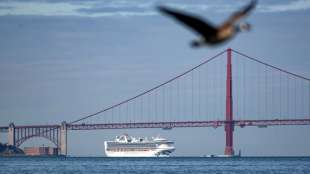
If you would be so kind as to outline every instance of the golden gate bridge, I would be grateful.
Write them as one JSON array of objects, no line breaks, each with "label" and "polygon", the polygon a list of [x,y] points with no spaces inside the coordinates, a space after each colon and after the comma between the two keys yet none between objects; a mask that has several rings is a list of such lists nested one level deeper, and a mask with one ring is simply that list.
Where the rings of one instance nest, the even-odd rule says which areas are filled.
[{"label": "golden gate bridge", "polygon": [[254,126],[261,127],[295,125],[299,126],[304,125],[310,125],[310,79],[266,63],[233,49],[228,48],[198,65],[182,73],[171,79],[139,94],[133,97],[101,110],[70,122],[62,122],[61,125],[15,125],[11,122],[9,126],[4,126],[0,127],[0,132],[8,133],[8,144],[20,147],[26,140],[36,137],[42,137],[46,138],[55,144],[59,149],[61,155],[67,155],[67,131],[72,130],[120,129],[147,128],[157,128],[170,129],[180,127],[224,127],[226,136],[225,137],[226,142],[225,147],[224,154],[228,156],[234,156],[233,139],[234,127],[241,127]]}]

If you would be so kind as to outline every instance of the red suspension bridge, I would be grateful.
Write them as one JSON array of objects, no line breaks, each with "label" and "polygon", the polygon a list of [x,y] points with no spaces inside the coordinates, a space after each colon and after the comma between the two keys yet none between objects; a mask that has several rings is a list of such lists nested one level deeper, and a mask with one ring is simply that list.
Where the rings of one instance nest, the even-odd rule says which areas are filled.
[{"label": "red suspension bridge", "polygon": [[225,155],[234,155],[233,142],[233,131],[236,126],[242,127],[253,126],[261,127],[287,125],[310,125],[310,79],[266,63],[235,50],[227,49],[187,71],[163,83],[126,100],[94,113],[70,122],[64,122],[60,125],[37,125],[17,126],[12,123],[7,127],[0,127],[0,132],[8,132],[8,143],[12,145],[19,146],[27,140],[33,137],[44,137],[50,140],[59,148],[62,155],[67,155],[67,130],[76,130],[115,129],[146,128],[157,128],[170,129],[178,127],[224,127],[226,136]]}]

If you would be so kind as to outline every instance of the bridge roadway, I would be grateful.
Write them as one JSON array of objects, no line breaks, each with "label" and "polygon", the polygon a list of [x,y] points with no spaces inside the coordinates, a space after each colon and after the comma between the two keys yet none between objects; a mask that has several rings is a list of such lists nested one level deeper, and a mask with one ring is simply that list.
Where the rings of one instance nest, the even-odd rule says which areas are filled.
[{"label": "bridge roadway", "polygon": [[[213,121],[194,121],[172,122],[154,122],[120,123],[115,123],[93,124],[84,124],[86,123],[78,124],[67,124],[67,130],[86,130],[107,129],[121,129],[144,128],[159,128],[168,129],[182,127],[213,127],[215,128],[223,126],[227,123],[231,123],[229,121],[221,120],[217,120]],[[252,126],[263,127],[270,126],[293,125],[310,125],[310,116],[309,119],[284,119],[262,120],[236,120],[232,121],[233,125],[241,127]],[[21,125],[19,126],[15,126],[15,128],[55,128],[55,129],[60,127],[60,125]],[[0,132],[8,132],[8,126],[0,126]]]}]

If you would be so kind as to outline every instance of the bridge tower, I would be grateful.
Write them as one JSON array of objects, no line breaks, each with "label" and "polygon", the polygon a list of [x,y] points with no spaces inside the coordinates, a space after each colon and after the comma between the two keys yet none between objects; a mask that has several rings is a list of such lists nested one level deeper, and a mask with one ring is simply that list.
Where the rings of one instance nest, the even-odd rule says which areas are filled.
[{"label": "bridge tower", "polygon": [[226,121],[225,125],[226,141],[226,145],[224,154],[229,156],[233,156],[234,155],[233,142],[233,133],[234,129],[233,118],[233,107],[232,88],[232,66],[231,62],[232,56],[232,50],[233,49],[229,48],[227,50],[227,68],[226,87]]},{"label": "bridge tower", "polygon": [[64,120],[61,125],[60,132],[60,155],[62,155],[66,156],[67,154],[67,124]]},{"label": "bridge tower", "polygon": [[9,125],[8,132],[8,144],[14,146],[16,145],[15,136],[15,127],[14,123],[10,123]]}]

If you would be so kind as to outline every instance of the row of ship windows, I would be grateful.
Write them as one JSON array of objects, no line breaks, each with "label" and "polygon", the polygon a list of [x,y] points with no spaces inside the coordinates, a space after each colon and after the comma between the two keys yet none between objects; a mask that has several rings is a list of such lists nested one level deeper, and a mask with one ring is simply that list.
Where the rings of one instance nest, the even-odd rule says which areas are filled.
[{"label": "row of ship windows", "polygon": [[145,147],[157,147],[157,145],[155,144],[142,144],[144,145],[138,144],[125,144],[127,145],[119,144],[115,144],[111,145],[113,144],[108,144],[108,146],[112,147],[110,146],[117,147],[142,147],[140,146]]},{"label": "row of ship windows", "polygon": [[107,149],[157,149],[154,147],[107,147]]},{"label": "row of ship windows", "polygon": [[111,144],[116,145],[123,144],[130,145],[128,144],[133,145],[141,145],[154,144],[160,144],[158,143],[125,143],[113,142],[109,142],[106,144],[110,144],[113,145]]},{"label": "row of ship windows", "polygon": [[152,151],[152,149],[124,149],[118,148],[120,149],[107,149],[107,151],[120,152],[136,151]]}]

